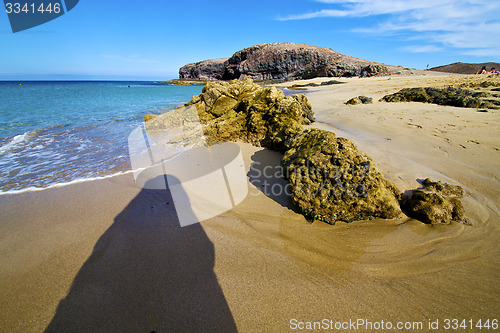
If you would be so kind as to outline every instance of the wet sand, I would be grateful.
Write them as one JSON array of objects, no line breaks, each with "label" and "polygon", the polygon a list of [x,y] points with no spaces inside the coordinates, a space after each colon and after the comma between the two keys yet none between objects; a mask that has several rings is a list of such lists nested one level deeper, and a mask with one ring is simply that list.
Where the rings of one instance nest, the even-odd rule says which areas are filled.
[{"label": "wet sand", "polygon": [[[280,156],[273,152],[241,143],[249,179],[249,195],[237,208],[191,227],[180,228],[170,195],[167,191],[139,190],[130,174],[36,192],[0,196],[0,331],[4,332],[99,332],[163,332],[169,329],[189,331],[291,332],[290,319],[306,322],[326,319],[341,322],[363,319],[373,322],[421,322],[426,332],[430,321],[439,320],[442,332],[445,319],[473,320],[500,319],[500,253],[498,244],[500,240],[500,112],[413,103],[384,103],[350,106],[342,104],[353,96],[364,95],[378,99],[403,87],[447,84],[460,76],[429,75],[367,79],[342,79],[348,84],[308,88],[318,122],[314,125],[351,139],[376,162],[379,170],[403,191],[418,187],[417,179],[429,177],[463,186],[467,193],[463,201],[467,216],[474,226],[458,224],[430,226],[405,217],[395,220],[372,220],[332,226],[319,222],[310,223],[299,214],[281,190],[287,183],[278,177],[263,177],[264,166],[278,170]],[[353,331],[370,332],[375,330],[363,326]]]}]

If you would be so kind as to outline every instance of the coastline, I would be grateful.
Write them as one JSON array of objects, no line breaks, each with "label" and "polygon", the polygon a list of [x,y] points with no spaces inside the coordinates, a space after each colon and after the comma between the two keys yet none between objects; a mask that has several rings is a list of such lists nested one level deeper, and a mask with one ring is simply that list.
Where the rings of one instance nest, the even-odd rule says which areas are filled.
[{"label": "coastline", "polygon": [[79,179],[89,179],[117,173],[130,169],[127,144],[130,133],[141,124],[145,113],[154,113],[165,112],[190,99],[192,95],[201,92],[201,86],[176,86],[151,82],[119,81],[74,81],[70,82],[52,81],[25,82],[21,85],[0,81],[5,98],[0,109],[3,116],[0,126],[0,192],[11,192],[31,188],[45,188],[57,184],[66,183]]},{"label": "coastline", "polygon": [[122,176],[123,175],[132,174],[135,170],[127,170],[125,171],[120,171],[116,173],[107,175],[89,178],[80,178],[70,181],[62,183],[58,183],[44,187],[30,187],[18,190],[12,190],[4,192],[0,191],[0,197],[4,195],[16,195],[26,193],[34,192],[38,192],[75,185],[80,183],[84,183],[89,182],[98,181],[110,178]]},{"label": "coastline", "polygon": [[[376,103],[368,105],[346,106],[344,102],[357,95],[366,95],[376,100],[403,87],[445,84],[462,78],[449,75],[412,76],[341,79],[348,84],[309,88],[308,93],[318,120],[313,126],[330,130],[353,141],[376,162],[380,172],[404,191],[418,186],[417,179],[429,177],[462,185],[468,194],[463,202],[474,227],[456,224],[428,226],[410,219],[362,221],[349,224],[339,223],[333,227],[320,222],[310,223],[294,211],[287,196],[264,195],[262,190],[249,182],[250,194],[240,206],[193,228],[175,231],[175,209],[156,193],[144,193],[134,185],[131,173],[39,191],[0,195],[0,254],[3,258],[0,273],[0,331],[42,331],[49,325],[66,325],[66,319],[87,302],[86,311],[97,312],[95,305],[110,305],[103,313],[86,313],[74,323],[92,325],[90,318],[100,315],[103,324],[160,331],[171,308],[162,303],[169,295],[158,296],[144,285],[143,277],[133,267],[140,267],[158,290],[172,290],[174,276],[162,271],[176,262],[166,251],[191,259],[189,241],[196,240],[215,257],[202,271],[224,297],[216,303],[231,310],[218,313],[229,329],[232,321],[239,331],[288,331],[290,320],[311,321],[327,318],[341,320],[364,318],[374,321],[422,321],[450,318],[483,320],[498,318],[500,309],[496,296],[500,291],[499,231],[500,225],[499,184],[500,174],[495,166],[500,164],[499,111],[479,113],[474,110],[418,103]],[[252,163],[279,166],[279,154],[241,143],[247,173]],[[107,284],[138,288],[102,298],[99,282],[92,277],[104,276]],[[137,309],[126,296],[128,291],[135,296],[145,294],[143,316],[137,316]],[[79,287],[95,286],[95,293],[81,294]],[[164,247],[173,240],[167,236],[181,237],[175,248]],[[123,309],[111,305],[120,303],[131,315],[124,318]],[[104,266],[117,260],[114,270],[106,271]],[[203,262],[187,259],[190,265],[199,265]],[[180,275],[190,273],[174,265]],[[321,82],[330,78],[304,81]]]}]

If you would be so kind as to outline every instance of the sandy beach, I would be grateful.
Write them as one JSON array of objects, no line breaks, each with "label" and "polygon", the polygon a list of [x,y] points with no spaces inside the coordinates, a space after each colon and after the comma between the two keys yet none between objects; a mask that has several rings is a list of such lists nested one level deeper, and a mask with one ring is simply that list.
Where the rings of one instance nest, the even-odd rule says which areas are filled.
[{"label": "sandy beach", "polygon": [[[252,168],[279,167],[280,155],[268,150],[240,143],[248,176],[249,195],[242,203],[230,211],[199,224],[181,228],[169,191],[142,190],[135,185],[132,175],[128,174],[40,191],[0,196],[0,332],[163,332],[171,331],[242,332],[294,332],[291,322],[313,322],[325,319],[340,322],[364,320],[374,323],[422,323],[422,329],[388,329],[384,331],[429,331],[429,323],[438,320],[442,330],[446,319],[481,321],[500,319],[500,158],[500,112],[418,103],[393,103],[377,102],[381,97],[407,87],[456,85],[472,79],[466,76],[421,72],[415,75],[363,78],[342,78],[343,84],[308,88],[307,94],[318,120],[312,126],[328,130],[352,140],[376,162],[378,170],[403,192],[419,187],[418,180],[430,178],[462,186],[467,193],[462,200],[470,224],[427,225],[409,218],[338,223],[333,226],[318,221],[311,223],[299,214],[285,194],[268,192],[266,186],[287,184],[282,178],[259,179],[252,176]],[[374,104],[349,106],[343,103],[359,94],[373,97]],[[376,330],[361,326],[355,332],[372,332]],[[302,83],[327,81],[331,78],[317,78]],[[484,332],[476,327],[461,331]]]}]

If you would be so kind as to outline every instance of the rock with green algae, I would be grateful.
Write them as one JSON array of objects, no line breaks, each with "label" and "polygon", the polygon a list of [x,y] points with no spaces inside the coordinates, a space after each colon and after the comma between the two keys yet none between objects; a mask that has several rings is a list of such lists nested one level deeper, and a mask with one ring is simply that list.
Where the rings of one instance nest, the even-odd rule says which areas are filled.
[{"label": "rock with green algae", "polygon": [[422,182],[423,188],[415,190],[408,196],[401,199],[401,206],[404,212],[409,216],[427,224],[437,224],[441,223],[448,224],[452,222],[458,222],[468,224],[470,223],[465,219],[465,214],[463,206],[459,199],[463,197],[463,189],[459,186],[439,182],[435,182],[428,178]]},{"label": "rock with green algae", "polygon": [[471,90],[451,87],[441,89],[429,87],[419,87],[417,88],[405,88],[396,93],[384,96],[380,101],[393,102],[420,102],[471,108],[496,108],[493,104],[482,99],[490,96],[484,92],[476,92]]},{"label": "rock with green algae", "polygon": [[[257,145],[262,145],[285,154],[281,162],[287,171],[287,177],[291,184],[292,199],[300,208],[304,215],[330,223],[376,218],[396,218],[402,213],[399,205],[400,193],[394,185],[385,179],[376,171],[373,161],[366,155],[358,150],[353,142],[343,138],[337,138],[333,133],[317,129],[304,130],[303,126],[315,120],[311,105],[305,96],[299,95],[285,97],[282,91],[272,88],[263,88],[246,79],[241,81],[209,83],[200,95],[194,96],[190,102],[186,104],[187,108],[179,108],[171,112],[173,116],[167,117],[146,116],[146,129],[151,130],[165,127],[165,122],[174,127],[182,126],[186,128],[186,110],[196,109],[194,117],[189,123],[196,123],[198,116],[204,126],[204,133],[209,142],[220,142],[241,140]],[[460,188],[425,180],[425,190],[416,190],[412,198],[401,201],[406,211],[424,222],[431,221],[446,221],[443,212],[451,212],[451,220],[463,219],[463,209],[458,198],[462,193]],[[182,142],[187,141],[181,136],[177,141]],[[423,218],[426,214],[431,217]]]},{"label": "rock with green algae", "polygon": [[151,120],[157,117],[159,115],[151,114],[146,114],[144,117],[144,121],[147,122],[150,120]]},{"label": "rock with green algae", "polygon": [[334,133],[317,129],[308,129],[293,137],[286,142],[287,149],[281,163],[286,169],[286,174],[291,185],[292,199],[302,210],[305,215],[330,223],[338,221],[350,222],[356,220],[369,219],[378,217],[388,219],[398,217],[401,213],[399,202],[400,192],[392,183],[384,179],[376,169],[373,161],[365,154],[359,151],[353,142],[344,138],[337,138]]},{"label": "rock with green algae", "polygon": [[201,94],[193,97],[186,106],[194,105],[197,109],[201,121],[204,126],[204,133],[209,143],[241,140],[259,146],[263,146],[284,153],[284,143],[288,138],[303,130],[302,125],[307,125],[315,120],[311,104],[304,95],[285,96],[282,91],[274,87],[268,87],[264,88],[254,83],[251,78],[241,80],[209,82],[203,89]]},{"label": "rock with green algae", "polygon": [[346,102],[344,103],[347,105],[357,105],[362,103],[360,99],[358,97],[354,97],[350,99]]},{"label": "rock with green algae", "polygon": [[369,104],[373,103],[373,99],[369,97],[365,96],[360,96],[352,98],[345,103],[345,104],[350,105],[365,104]]},{"label": "rock with green algae", "polygon": [[242,140],[257,145],[261,145],[285,154],[282,162],[287,171],[292,190],[292,199],[301,209],[304,215],[330,223],[338,221],[351,221],[378,217],[385,218],[396,218],[401,212],[399,205],[399,192],[395,186],[386,180],[376,171],[373,161],[366,155],[358,151],[353,142],[342,138],[336,138],[333,133],[318,129],[304,130],[303,126],[315,120],[311,105],[305,96],[299,95],[285,97],[282,91],[275,88],[263,88],[255,84],[249,78],[241,81],[221,82],[208,83],[200,95],[195,96],[186,106],[195,106],[204,127],[204,132],[209,142]]}]

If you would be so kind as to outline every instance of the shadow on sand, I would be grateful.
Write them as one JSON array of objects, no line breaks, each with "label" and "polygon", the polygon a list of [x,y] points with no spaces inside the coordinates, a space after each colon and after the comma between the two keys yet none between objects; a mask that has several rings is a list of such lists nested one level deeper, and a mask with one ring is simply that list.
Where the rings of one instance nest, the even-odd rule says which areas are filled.
[{"label": "shadow on sand", "polygon": [[236,332],[236,325],[215,274],[213,270],[215,257],[213,245],[199,223],[181,228],[176,213],[173,201],[168,190],[153,190],[143,189],[115,219],[113,224],[101,237],[96,244],[92,254],[79,271],[66,298],[61,301],[54,317],[45,332],[231,332]]},{"label": "shadow on sand", "polygon": [[250,170],[247,174],[249,182],[253,184],[256,188],[266,196],[281,205],[282,207],[290,209],[296,213],[300,213],[300,208],[292,202],[291,195],[291,184],[285,179],[286,169],[281,166],[281,161],[282,155],[276,152],[266,149],[255,152],[251,157],[252,162]]}]

